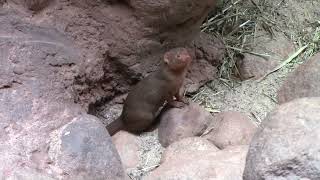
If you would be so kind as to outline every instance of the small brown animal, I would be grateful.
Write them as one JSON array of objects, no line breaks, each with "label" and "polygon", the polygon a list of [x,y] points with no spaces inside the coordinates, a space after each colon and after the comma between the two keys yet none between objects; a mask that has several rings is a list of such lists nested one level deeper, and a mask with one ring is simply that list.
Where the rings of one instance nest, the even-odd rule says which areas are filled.
[{"label": "small brown animal", "polygon": [[[139,82],[129,93],[124,103],[122,112],[119,118],[107,125],[107,129],[110,135],[112,135],[122,129],[134,133],[143,131],[153,123],[156,118],[158,110],[163,106],[166,101],[171,105],[177,107],[181,107],[181,102],[187,103],[182,97],[180,90],[186,75],[187,71],[192,59],[191,56],[186,48],[175,48],[165,53],[162,65],[159,70],[153,73]],[[179,103],[174,102],[174,96]]]}]

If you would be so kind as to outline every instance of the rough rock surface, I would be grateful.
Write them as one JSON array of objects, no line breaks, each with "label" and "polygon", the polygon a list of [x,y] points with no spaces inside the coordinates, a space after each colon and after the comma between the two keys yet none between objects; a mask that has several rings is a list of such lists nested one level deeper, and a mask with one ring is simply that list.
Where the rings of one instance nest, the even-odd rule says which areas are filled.
[{"label": "rough rock surface", "polygon": [[319,72],[320,66],[320,52],[312,57],[307,61],[303,64],[298,67],[286,80],[278,92],[278,101],[280,104],[283,103],[288,102],[292,100],[297,98],[308,97],[319,97],[320,95],[320,70]]},{"label": "rough rock surface", "polygon": [[93,116],[89,115],[80,107],[73,103],[72,82],[78,71],[78,66],[81,60],[79,50],[73,45],[71,41],[62,34],[49,28],[35,26],[22,21],[21,17],[11,11],[0,9],[0,80],[0,173],[0,179],[21,178],[30,174],[30,178],[41,179],[57,178],[64,179],[122,179],[124,175],[119,156],[116,151],[106,130],[99,120]]},{"label": "rough rock surface", "polygon": [[[274,37],[270,38],[268,33],[264,31],[262,27],[257,27],[257,37],[255,40],[255,47],[252,51],[261,55],[258,55],[248,53],[244,53],[244,57],[239,59],[237,62],[237,66],[241,76],[244,79],[252,78],[256,79],[260,78],[270,71],[274,69],[282,61],[289,57],[295,50],[294,44],[287,39],[282,33],[275,33]],[[266,56],[260,56],[264,55]]]},{"label": "rough rock surface", "polygon": [[[128,91],[129,87],[158,67],[159,62],[167,49],[177,46],[187,46],[193,52],[202,45],[195,45],[200,44],[201,40],[194,42],[199,36],[199,27],[205,17],[215,4],[215,0],[210,0],[195,2],[191,0],[167,1],[152,1],[148,0],[130,1],[105,1],[95,0],[91,1],[81,0],[63,1],[65,0],[56,0],[47,7],[38,12],[34,12],[32,16],[27,18],[30,22],[45,26],[49,25],[66,34],[71,37],[76,45],[81,48],[83,60],[80,73],[76,78],[74,91],[79,95],[75,101],[87,106],[93,103],[103,102],[117,95]],[[193,78],[189,84],[198,86],[215,77],[212,73],[207,74],[202,73],[198,80]],[[210,48],[217,49],[217,55],[212,55],[211,57],[221,58],[225,48],[221,42],[217,40],[215,44],[211,44]],[[200,63],[205,63],[208,61],[194,61],[194,67],[204,67]],[[215,66],[210,66],[212,72],[216,71]],[[9,0],[8,4],[13,7],[13,2]],[[220,60],[211,58],[209,62]],[[193,70],[188,77],[193,77]]]},{"label": "rough rock surface", "polygon": [[246,160],[246,165],[244,173],[244,180],[261,180],[266,179],[279,180],[288,179],[292,180],[299,179],[320,179],[320,158],[319,154],[320,148],[320,98],[307,98],[297,99],[285,104],[283,104],[269,114],[262,124],[262,129],[257,132],[252,141]]},{"label": "rough rock surface", "polygon": [[112,135],[112,140],[120,156],[121,160],[123,164],[126,169],[131,168],[137,167],[139,164],[139,150],[138,137],[125,131],[120,131],[113,136]]},{"label": "rough rock surface", "polygon": [[237,146],[235,147],[229,147],[221,151],[201,151],[195,151],[191,154],[187,154],[181,157],[177,152],[176,156],[166,161],[153,171],[144,179],[149,180],[166,180],[175,179],[184,180],[195,179],[230,180],[242,180],[242,175],[245,164],[245,157],[247,152],[248,146]]},{"label": "rough rock surface", "polygon": [[258,127],[245,115],[241,113],[237,112],[230,111],[228,112],[222,112],[218,114],[214,117],[214,121],[209,125],[208,130],[210,130],[208,134],[204,135],[203,137],[208,139],[214,144],[222,150],[228,146],[245,145],[249,145],[252,138]]},{"label": "rough rock surface", "polygon": [[173,143],[168,147],[167,147],[162,155],[161,159],[161,163],[172,160],[172,159],[179,158],[176,156],[179,156],[184,157],[194,153],[194,152],[199,153],[200,151],[207,152],[214,152],[219,151],[219,149],[209,141],[204,138],[198,137],[189,137]]},{"label": "rough rock surface", "polygon": [[159,136],[159,140],[162,146],[166,147],[170,144],[174,142],[187,137],[200,136],[204,131],[213,118],[211,114],[197,104],[195,103],[190,103],[189,105],[182,108],[172,108],[167,110],[160,115],[160,123],[158,132]]}]

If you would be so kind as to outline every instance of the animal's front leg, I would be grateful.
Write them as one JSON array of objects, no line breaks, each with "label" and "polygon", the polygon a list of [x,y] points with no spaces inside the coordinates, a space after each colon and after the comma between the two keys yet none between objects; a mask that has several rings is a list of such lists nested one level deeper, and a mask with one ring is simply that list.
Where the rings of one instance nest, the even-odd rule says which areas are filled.
[{"label": "animal's front leg", "polygon": [[175,95],[176,101],[183,103],[185,105],[189,105],[189,100],[183,96],[183,94],[181,90],[179,90]]},{"label": "animal's front leg", "polygon": [[167,105],[170,107],[175,108],[183,108],[185,105],[183,102],[175,100],[174,99],[175,96],[171,96],[167,101]]},{"label": "animal's front leg", "polygon": [[[175,108],[182,108],[189,104],[188,100],[182,96],[183,95],[179,92],[177,93],[173,96],[172,96],[168,102],[168,105]],[[174,97],[176,98],[174,101]]]}]

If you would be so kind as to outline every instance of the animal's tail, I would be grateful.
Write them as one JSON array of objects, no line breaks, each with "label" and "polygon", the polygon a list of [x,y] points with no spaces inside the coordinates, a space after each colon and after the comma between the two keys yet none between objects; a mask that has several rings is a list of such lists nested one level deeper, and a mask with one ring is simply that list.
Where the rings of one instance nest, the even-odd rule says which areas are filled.
[{"label": "animal's tail", "polygon": [[121,116],[120,117],[113,121],[109,124],[106,127],[106,128],[108,131],[110,135],[111,136],[118,132],[119,131],[124,128],[124,125],[122,121]]}]

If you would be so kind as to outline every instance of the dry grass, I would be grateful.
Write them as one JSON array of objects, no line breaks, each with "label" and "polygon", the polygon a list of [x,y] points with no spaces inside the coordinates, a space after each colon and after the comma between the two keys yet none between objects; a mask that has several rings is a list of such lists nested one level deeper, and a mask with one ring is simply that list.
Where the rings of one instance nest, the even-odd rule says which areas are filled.
[{"label": "dry grass", "polygon": [[[288,8],[288,2],[293,0],[277,0],[273,1],[261,0],[220,0],[218,6],[218,10],[215,14],[211,14],[203,24],[201,28],[202,31],[220,37],[223,41],[226,47],[226,53],[224,58],[224,62],[219,69],[219,77],[222,83],[232,89],[235,85],[239,85],[242,81],[236,81],[233,77],[240,77],[236,62],[237,58],[243,57],[243,53],[250,53],[259,56],[268,57],[268,54],[263,54],[255,52],[254,49],[258,36],[257,29],[262,27],[265,32],[272,37],[275,33],[275,31],[284,33],[287,37],[289,39],[296,44],[298,54],[296,54],[282,63],[290,71],[320,50],[320,21],[315,19],[309,22],[302,22],[298,23],[293,14],[287,13],[293,9]],[[193,101],[199,102],[207,109],[212,112],[217,112],[218,110],[214,104],[210,103],[212,95],[207,92],[205,86],[200,92],[193,97]],[[301,48],[304,50],[300,52]],[[279,67],[283,68],[284,66]]]},{"label": "dry grass", "polygon": [[202,31],[209,33],[214,34],[221,37],[227,48],[226,54],[223,65],[220,67],[219,76],[224,79],[230,80],[232,75],[237,75],[238,71],[236,65],[236,60],[239,55],[244,52],[262,56],[267,56],[264,54],[260,54],[253,51],[253,45],[255,42],[257,26],[260,25],[268,32],[272,35],[275,27],[277,27],[275,22],[265,13],[261,5],[256,3],[252,0],[252,6],[247,6],[248,2],[243,0],[238,0],[236,1],[222,1],[223,6],[221,8],[219,13],[213,17],[209,17],[202,27]]},{"label": "dry grass", "polygon": [[320,37],[320,21],[310,22],[310,27],[315,27],[307,31],[301,24],[293,24],[296,22],[289,16],[287,17],[280,12],[286,7],[286,0],[280,0],[272,2],[264,0],[221,0],[220,3],[217,14],[209,16],[202,26],[202,31],[221,37],[227,48],[226,54],[224,58],[224,62],[219,69],[219,77],[226,81],[230,81],[231,77],[239,74],[236,65],[236,59],[241,56],[242,53],[249,53],[264,57],[269,55],[254,52],[254,46],[257,35],[257,27],[262,27],[272,37],[275,31],[283,32],[286,36],[294,42],[300,47],[307,45],[309,45],[302,58],[290,62],[291,64],[301,63],[303,59],[311,56],[315,53],[319,51],[320,43],[319,39]]}]

